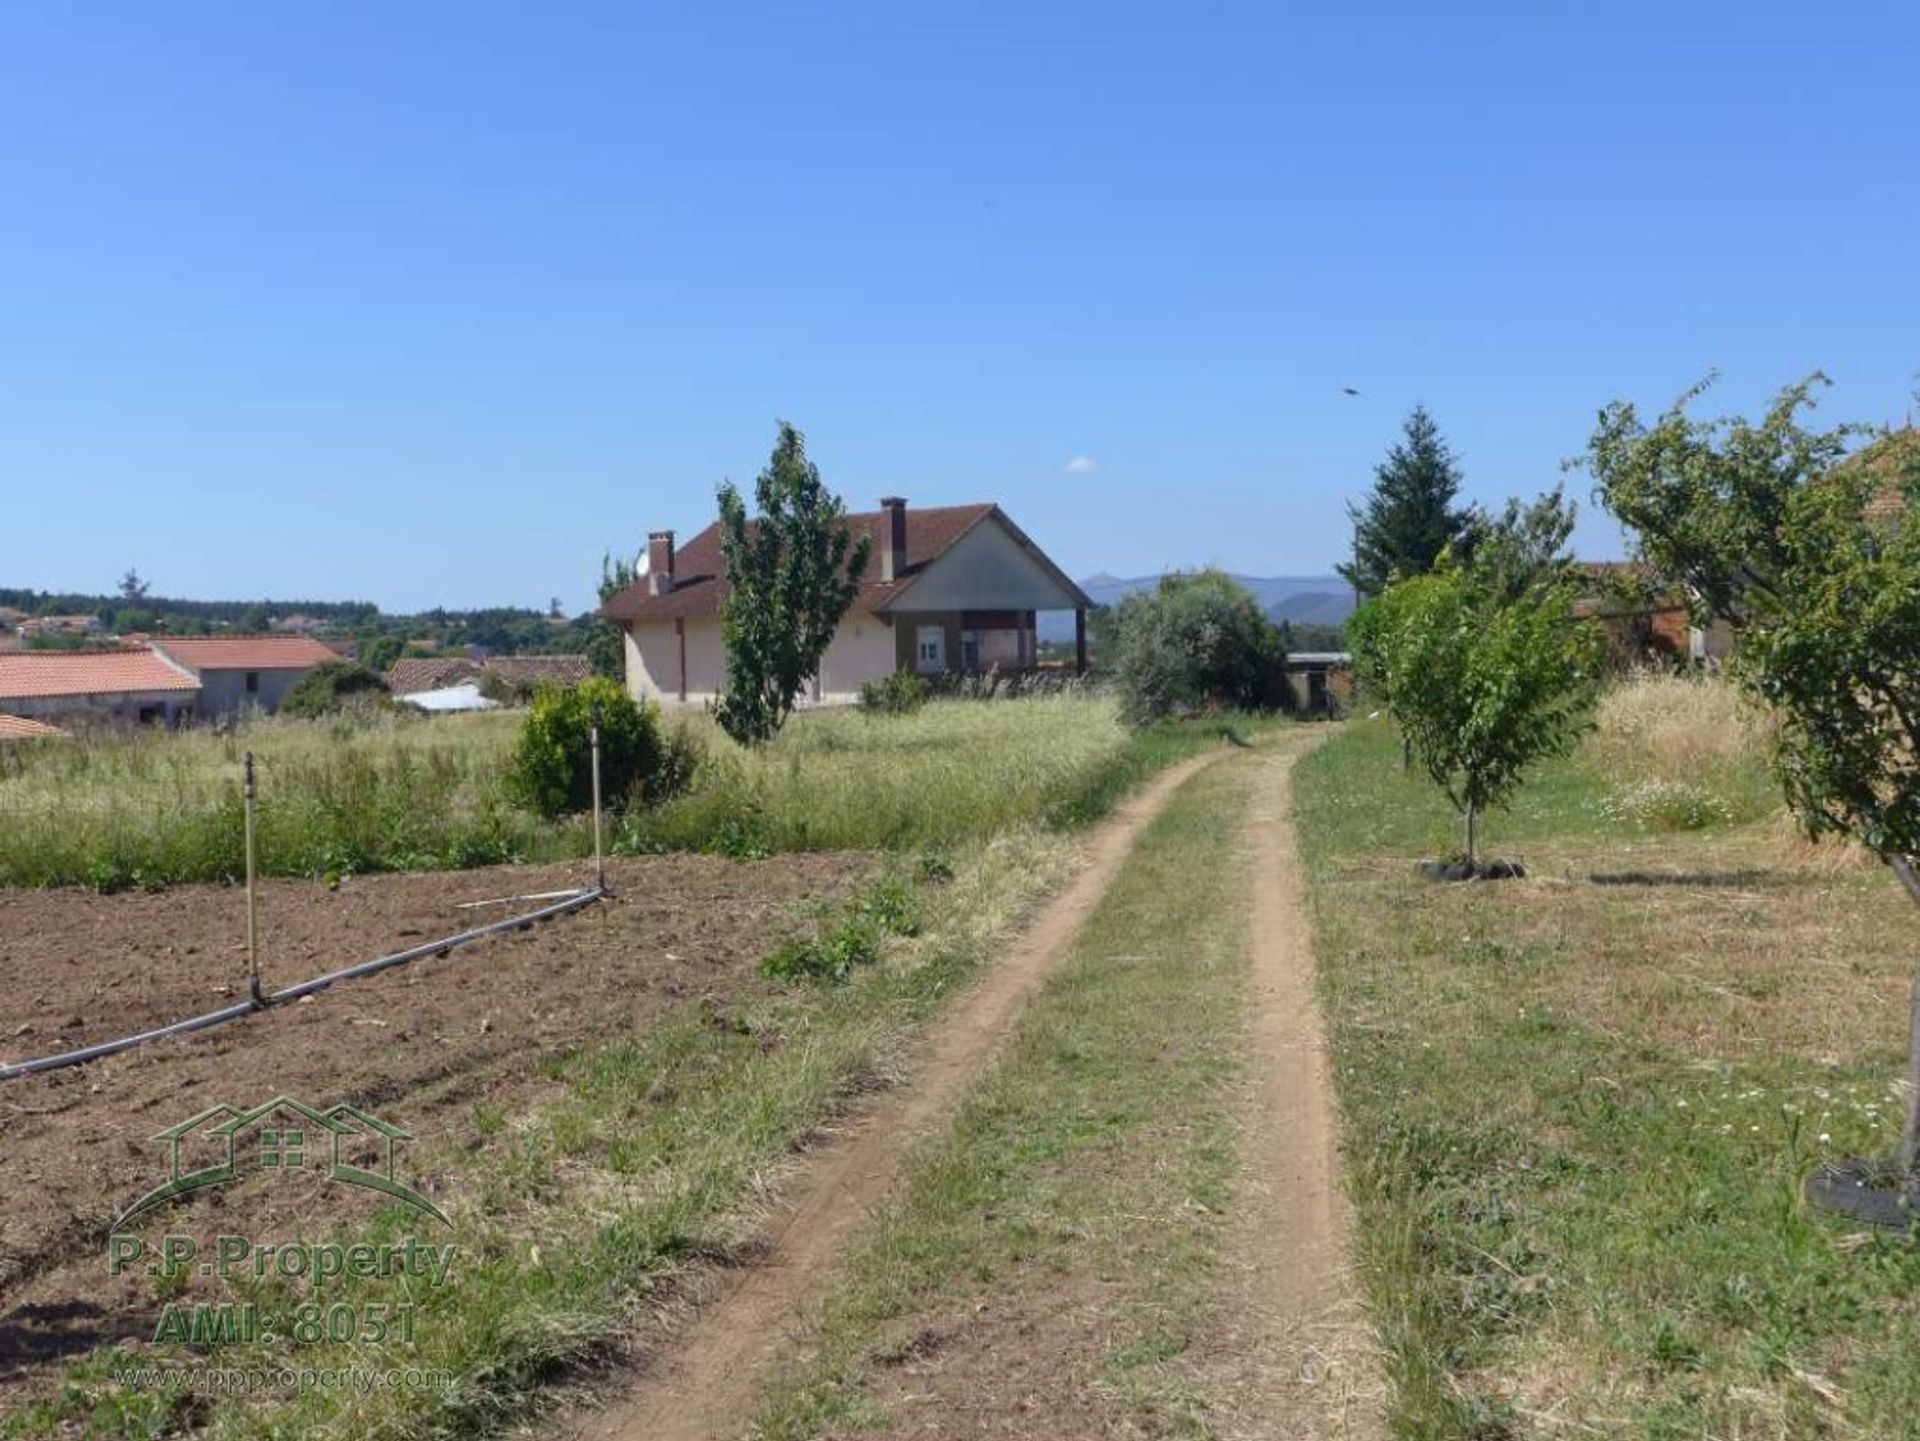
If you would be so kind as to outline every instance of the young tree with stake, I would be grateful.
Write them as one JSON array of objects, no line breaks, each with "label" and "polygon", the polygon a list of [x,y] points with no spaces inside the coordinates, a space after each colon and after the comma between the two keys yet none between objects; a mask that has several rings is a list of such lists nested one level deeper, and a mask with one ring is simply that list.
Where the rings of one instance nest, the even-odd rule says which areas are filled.
[{"label": "young tree with stake", "polygon": [[1469,876],[1478,874],[1478,822],[1487,809],[1505,804],[1535,761],[1568,751],[1585,728],[1595,692],[1601,641],[1597,629],[1573,619],[1574,588],[1562,580],[1540,581],[1515,598],[1471,565],[1444,562],[1436,572],[1397,582],[1362,608],[1351,631],[1358,671],[1371,680],[1399,724],[1407,749],[1462,815],[1462,853]]}]

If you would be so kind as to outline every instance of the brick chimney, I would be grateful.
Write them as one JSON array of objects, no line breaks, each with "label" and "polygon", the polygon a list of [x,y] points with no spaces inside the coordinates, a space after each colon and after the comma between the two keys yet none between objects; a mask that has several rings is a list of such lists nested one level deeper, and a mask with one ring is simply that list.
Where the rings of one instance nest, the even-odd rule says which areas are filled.
[{"label": "brick chimney", "polygon": [[668,593],[674,588],[674,530],[650,532],[648,540],[648,592],[656,596]]},{"label": "brick chimney", "polygon": [[889,584],[902,574],[907,564],[907,542],[906,499],[898,497],[883,497],[879,502],[882,515],[882,532],[879,538],[879,580]]}]

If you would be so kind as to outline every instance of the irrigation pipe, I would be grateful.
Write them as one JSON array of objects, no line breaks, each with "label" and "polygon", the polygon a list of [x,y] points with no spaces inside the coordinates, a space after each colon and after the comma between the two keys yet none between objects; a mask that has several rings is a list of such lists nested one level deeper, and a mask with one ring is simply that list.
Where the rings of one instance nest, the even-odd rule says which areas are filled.
[{"label": "irrigation pipe", "polygon": [[565,898],[526,913],[502,919],[398,952],[342,968],[269,994],[259,1004],[251,999],[172,1024],[65,1053],[0,1066],[0,1081],[84,1063],[122,1052],[154,1040],[186,1034],[239,1019],[278,1004],[294,1001],[343,981],[368,976],[428,956],[445,954],[454,948],[509,931],[531,928],[534,924],[577,910],[601,898],[606,892],[598,885],[563,894]]}]

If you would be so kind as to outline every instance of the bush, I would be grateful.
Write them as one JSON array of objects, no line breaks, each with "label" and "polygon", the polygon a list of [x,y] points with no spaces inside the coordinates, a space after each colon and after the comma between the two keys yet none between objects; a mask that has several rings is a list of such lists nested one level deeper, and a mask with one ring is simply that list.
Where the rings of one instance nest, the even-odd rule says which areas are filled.
[{"label": "bush", "polygon": [[863,711],[875,714],[906,714],[917,710],[927,699],[927,687],[920,677],[910,672],[897,671],[883,678],[863,683],[858,694],[858,706]]},{"label": "bush", "polygon": [[1254,596],[1224,573],[1209,569],[1189,575],[1167,575],[1155,590],[1126,596],[1106,621],[1125,720],[1135,726],[1148,725],[1175,714],[1224,709],[1253,711],[1278,709],[1284,696],[1284,645],[1280,631],[1261,610]]},{"label": "bush", "polygon": [[611,808],[657,803],[687,787],[700,760],[699,748],[684,731],[665,732],[657,705],[639,706],[620,683],[594,676],[573,689],[549,687],[537,691],[509,761],[509,791],[519,803],[547,819],[592,808],[591,717],[596,704],[600,715],[602,800]]},{"label": "bush", "polygon": [[363,665],[343,660],[319,664],[297,683],[281,701],[281,714],[302,718],[317,718],[356,708],[386,708],[392,705],[389,687],[381,675]]}]

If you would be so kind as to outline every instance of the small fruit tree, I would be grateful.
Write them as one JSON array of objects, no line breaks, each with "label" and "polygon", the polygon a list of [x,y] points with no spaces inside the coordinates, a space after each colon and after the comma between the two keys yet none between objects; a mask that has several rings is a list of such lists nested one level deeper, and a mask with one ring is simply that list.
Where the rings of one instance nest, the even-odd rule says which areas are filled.
[{"label": "small fruit tree", "polygon": [[1360,671],[1396,718],[1411,754],[1462,815],[1462,852],[1469,875],[1477,873],[1477,822],[1486,809],[1505,804],[1520,785],[1525,770],[1540,759],[1568,751],[1585,728],[1595,692],[1601,641],[1597,628],[1574,620],[1574,587],[1559,579],[1543,580],[1512,596],[1471,567],[1444,561],[1436,572],[1396,582],[1363,606],[1349,632]]},{"label": "small fruit tree", "polygon": [[[1916,902],[1920,902],[1920,537],[1920,436],[1899,432],[1846,459],[1855,426],[1813,431],[1799,420],[1822,376],[1785,390],[1761,421],[1694,422],[1684,413],[1700,386],[1647,427],[1627,404],[1605,410],[1591,443],[1591,463],[1602,499],[1630,527],[1654,567],[1683,581],[1702,617],[1726,620],[1736,630],[1731,672],[1746,690],[1768,703],[1776,719],[1773,759],[1789,805],[1808,833],[1849,836],[1885,862]],[[1910,1097],[1900,1162],[1911,1174],[1920,1137],[1920,1089]],[[1916,982],[1913,1057],[1920,1072],[1920,982]]]}]

